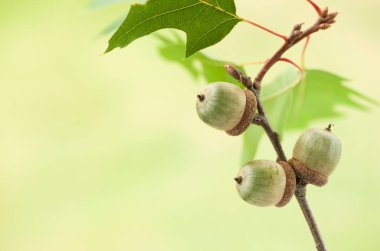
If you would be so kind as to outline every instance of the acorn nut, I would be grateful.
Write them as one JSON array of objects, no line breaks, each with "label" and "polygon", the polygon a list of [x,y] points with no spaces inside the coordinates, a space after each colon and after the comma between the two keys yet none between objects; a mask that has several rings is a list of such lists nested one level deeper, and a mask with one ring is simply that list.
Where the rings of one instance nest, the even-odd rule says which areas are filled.
[{"label": "acorn nut", "polygon": [[248,90],[244,90],[232,84],[223,82],[216,82],[208,85],[206,87],[202,92],[197,95],[198,99],[196,105],[197,113],[201,120],[210,126],[217,129],[226,131],[227,134],[234,136],[242,134],[250,125],[253,119],[257,104],[256,98],[252,92]]},{"label": "acorn nut", "polygon": [[289,161],[289,162],[299,178],[300,177],[304,183],[309,183],[318,186],[324,186],[328,181],[328,177],[335,169],[341,156],[342,146],[340,141],[331,131],[331,124],[325,129],[318,129],[314,128],[306,130],[299,138],[296,143],[293,150],[293,157]]},{"label": "acorn nut", "polygon": [[296,178],[294,172],[289,164],[281,161],[278,163],[268,160],[255,160],[250,162],[249,162],[241,168],[236,178],[235,177],[237,191],[242,199],[248,203],[251,204],[262,207],[271,206],[275,205],[275,206],[280,207],[284,206],[291,200],[296,188]]}]

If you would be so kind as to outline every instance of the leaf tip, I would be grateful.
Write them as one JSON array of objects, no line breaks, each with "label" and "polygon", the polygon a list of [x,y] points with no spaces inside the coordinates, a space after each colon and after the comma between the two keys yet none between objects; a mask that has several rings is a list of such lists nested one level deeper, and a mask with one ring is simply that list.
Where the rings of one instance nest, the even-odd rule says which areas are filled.
[{"label": "leaf tip", "polygon": [[103,53],[104,54],[106,54],[113,50],[115,47],[113,47],[110,43],[107,48]]},{"label": "leaf tip", "polygon": [[185,55],[184,59],[190,58],[191,57],[201,51],[201,49],[191,49],[188,47],[188,43],[186,43]]},{"label": "leaf tip", "polygon": [[186,59],[193,55],[195,52],[191,51],[190,51],[186,49],[185,55],[185,59]]}]

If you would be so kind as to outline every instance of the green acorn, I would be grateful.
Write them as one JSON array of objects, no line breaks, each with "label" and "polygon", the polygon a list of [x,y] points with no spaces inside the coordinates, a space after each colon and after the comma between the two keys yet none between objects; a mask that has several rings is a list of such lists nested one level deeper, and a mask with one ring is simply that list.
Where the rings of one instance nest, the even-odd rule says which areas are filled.
[{"label": "green acorn", "polygon": [[275,206],[280,207],[284,206],[291,200],[296,188],[296,178],[294,172],[289,164],[281,161],[278,163],[268,160],[256,160],[249,162],[241,168],[235,180],[236,182],[236,187],[241,198],[247,202],[254,205],[263,207],[276,205]]},{"label": "green acorn", "polygon": [[217,129],[226,131],[229,135],[236,136],[241,134],[248,128],[252,121],[256,110],[257,102],[253,93],[248,90],[243,90],[233,84],[222,82],[208,84],[202,92],[197,95],[198,99],[196,105],[197,112],[200,119],[210,126]]},{"label": "green acorn", "polygon": [[331,132],[331,124],[325,129],[318,129],[314,128],[306,130],[299,138],[296,143],[293,150],[293,158],[289,161],[296,173],[304,182],[320,186],[327,184],[328,178],[336,168],[341,157],[342,147],[340,140]]}]

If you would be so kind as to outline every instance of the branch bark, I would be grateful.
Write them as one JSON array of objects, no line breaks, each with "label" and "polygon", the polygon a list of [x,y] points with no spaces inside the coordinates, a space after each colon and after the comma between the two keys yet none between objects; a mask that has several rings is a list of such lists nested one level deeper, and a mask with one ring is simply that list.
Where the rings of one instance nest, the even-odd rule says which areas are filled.
[{"label": "branch bark", "polygon": [[306,184],[301,183],[297,183],[297,188],[295,194],[298,202],[306,220],[308,222],[310,230],[314,239],[316,246],[317,250],[320,251],[326,251],[326,249],[322,239],[318,228],[314,218],[311,210],[308,204],[306,197]]},{"label": "branch bark", "polygon": [[[280,141],[279,134],[273,130],[267,117],[262,103],[260,97],[261,83],[267,73],[277,62],[281,61],[282,56],[292,47],[304,39],[310,37],[310,35],[321,30],[326,30],[333,24],[338,13],[335,12],[329,13],[327,8],[321,12],[317,21],[310,27],[302,32],[302,24],[295,25],[291,33],[280,48],[263,66],[253,81],[249,77],[230,65],[226,65],[226,71],[233,77],[239,81],[255,94],[257,99],[257,109],[258,113],[255,117],[252,123],[262,127],[270,140],[277,155],[277,161],[287,161],[287,159]],[[324,243],[313,215],[306,198],[306,184],[303,183],[297,178],[297,186],[295,195],[306,220],[315,242],[316,247],[318,251],[326,251]]]}]

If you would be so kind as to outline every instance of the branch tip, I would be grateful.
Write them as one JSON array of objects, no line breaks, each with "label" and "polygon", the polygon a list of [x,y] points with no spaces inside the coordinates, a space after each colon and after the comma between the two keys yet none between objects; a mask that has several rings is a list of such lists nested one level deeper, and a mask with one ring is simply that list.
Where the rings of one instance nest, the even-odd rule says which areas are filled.
[{"label": "branch tip", "polygon": [[329,10],[327,6],[322,12],[321,15],[321,17],[327,17],[327,16],[329,12]]},{"label": "branch tip", "polygon": [[293,29],[294,31],[297,30],[301,30],[303,25],[305,24],[303,23],[298,23],[300,24],[296,24]]},{"label": "branch tip", "polygon": [[238,69],[229,64],[228,64],[226,65],[225,66],[225,70],[226,70],[228,74],[241,83],[247,88],[251,88],[253,84],[251,78],[238,70]]},{"label": "branch tip", "polygon": [[330,13],[328,16],[329,19],[334,19],[338,16],[339,12],[332,12],[334,13]]}]

